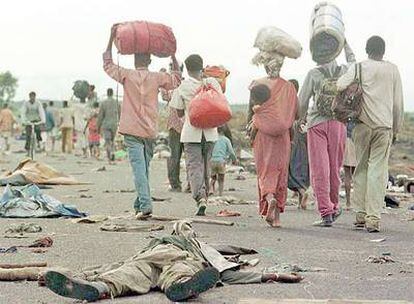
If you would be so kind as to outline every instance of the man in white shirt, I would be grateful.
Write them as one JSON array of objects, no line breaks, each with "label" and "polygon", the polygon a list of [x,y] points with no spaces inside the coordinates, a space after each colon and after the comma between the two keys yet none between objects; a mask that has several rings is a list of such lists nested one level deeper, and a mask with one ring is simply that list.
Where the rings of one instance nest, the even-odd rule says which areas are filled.
[{"label": "man in white shirt", "polygon": [[[373,36],[367,40],[366,49],[369,58],[361,63],[361,79],[363,91],[363,103],[359,121],[353,131],[353,138],[356,150],[357,164],[354,175],[354,194],[353,201],[356,214],[356,227],[365,227],[368,232],[379,232],[380,217],[383,205],[388,175],[388,163],[391,145],[401,128],[404,114],[402,86],[399,72],[397,66],[383,59],[385,51],[385,42],[380,36]],[[343,91],[354,81],[355,65],[337,81],[338,90]]]},{"label": "man in white shirt", "polygon": [[193,126],[190,123],[188,111],[190,102],[195,96],[198,89],[205,84],[211,84],[217,91],[221,92],[220,84],[213,78],[202,79],[203,62],[202,58],[195,54],[189,56],[185,61],[185,65],[190,78],[184,80],[181,84],[174,92],[169,106],[176,109],[181,117],[185,115],[184,125],[181,134],[181,142],[184,143],[184,149],[186,156],[186,163],[191,187],[192,195],[197,204],[198,209],[196,215],[205,216],[206,205],[209,191],[210,161],[214,144],[218,137],[217,128],[207,129],[200,129]]},{"label": "man in white shirt", "polygon": [[[36,135],[37,147],[40,151],[40,144],[42,141],[40,125],[46,123],[45,113],[42,105],[36,98],[36,92],[29,92],[29,101],[25,101],[23,105],[21,114],[22,122],[25,127],[26,135],[26,140],[25,149],[29,154],[31,139],[31,135],[34,131]],[[35,124],[33,131],[32,129],[32,124]]]}]

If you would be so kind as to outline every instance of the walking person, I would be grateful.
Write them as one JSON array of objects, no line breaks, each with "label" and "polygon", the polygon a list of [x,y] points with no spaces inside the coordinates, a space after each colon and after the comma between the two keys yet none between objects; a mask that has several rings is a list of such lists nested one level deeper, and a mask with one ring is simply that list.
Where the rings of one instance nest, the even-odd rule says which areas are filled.
[{"label": "walking person", "polygon": [[113,97],[113,89],[108,87],[107,92],[107,98],[100,104],[97,125],[100,132],[99,133],[103,134],[104,139],[105,143],[105,147],[106,153],[109,163],[113,163],[115,159],[114,153],[115,151],[115,137],[117,132],[119,121],[120,111],[120,107],[118,102]]},{"label": "walking person", "polygon": [[191,125],[188,112],[189,110],[190,101],[195,97],[197,90],[206,84],[211,84],[218,92],[222,92],[220,85],[215,78],[207,78],[203,80],[202,76],[203,64],[203,59],[198,54],[192,54],[185,60],[185,64],[189,78],[182,81],[181,85],[174,92],[171,101],[169,105],[178,111],[178,115],[181,117],[185,116],[185,119],[180,139],[184,145],[184,149],[186,156],[186,165],[191,188],[192,196],[197,205],[197,210],[196,215],[204,217],[207,206],[207,201],[209,190],[210,164],[211,157],[214,144],[218,137],[217,128],[201,129]]},{"label": "walking person", "polygon": [[[26,140],[25,147],[26,152],[27,150],[27,155],[29,155],[31,140],[31,136],[32,132],[35,132],[36,139],[37,143],[37,149],[40,150],[41,148],[42,137],[41,136],[41,129],[40,125],[45,123],[46,119],[44,110],[42,105],[36,98],[36,92],[29,92],[29,101],[25,101],[23,105],[21,114],[23,125],[25,125]],[[35,124],[33,131],[32,129],[32,124]]]},{"label": "walking person", "polygon": [[98,119],[99,103],[95,102],[92,107],[93,109],[91,116],[88,121],[85,128],[84,132],[88,134],[88,141],[89,149],[91,157],[94,157],[95,159],[99,159],[100,155],[100,139],[101,139],[99,130],[98,125]]},{"label": "walking person", "polygon": [[[182,130],[184,123],[184,117],[179,117],[176,109],[170,107],[170,103],[173,91],[168,91],[162,89],[161,92],[162,99],[168,103],[168,115],[167,124],[168,134],[168,142],[170,149],[171,154],[167,161],[167,166],[168,178],[170,186],[169,191],[174,192],[182,192],[182,184],[180,179],[181,159],[184,148],[183,144],[180,140]],[[183,72],[183,65],[180,65],[180,71]],[[167,69],[161,69],[165,71]]]},{"label": "walking person", "polygon": [[63,108],[61,109],[61,113],[60,115],[61,119],[59,127],[62,137],[62,153],[66,153],[71,154],[73,149],[73,131],[75,124],[75,117],[73,109],[69,107],[68,102],[67,100],[63,101]]},{"label": "walking person", "polygon": [[253,146],[258,183],[259,201],[259,213],[271,227],[276,228],[281,227],[280,214],[284,212],[287,196],[288,173],[291,145],[290,130],[296,117],[297,107],[297,94],[294,85],[280,77],[279,74],[283,61],[282,59],[279,64],[271,65],[267,61],[263,63],[268,76],[254,81],[250,87],[252,111],[252,125],[251,138]]},{"label": "walking person", "polygon": [[[356,227],[366,227],[368,232],[380,232],[380,222],[388,176],[388,164],[391,144],[396,138],[402,126],[404,112],[402,84],[397,66],[383,59],[385,52],[385,42],[380,36],[373,36],[366,42],[366,51],[368,59],[360,63],[363,94],[362,110],[352,134],[355,145],[356,153],[356,166],[354,176],[354,188],[353,203],[356,214]],[[337,84],[340,91],[344,90],[354,81],[355,69],[355,64],[348,72],[339,79]]]},{"label": "walking person", "polygon": [[44,150],[46,153],[48,149],[48,143],[50,139],[50,135],[51,135],[56,123],[55,122],[52,112],[48,109],[48,105],[47,103],[43,103],[43,109],[44,107],[46,121],[44,127],[43,137],[44,145]]},{"label": "walking person", "polygon": [[[340,216],[341,212],[339,204],[340,172],[342,166],[345,147],[346,133],[345,125],[335,119],[331,110],[331,105],[337,94],[336,83],[338,78],[348,70],[348,65],[343,65],[339,66],[335,60],[328,63],[319,65],[308,72],[299,94],[299,118],[302,123],[307,123],[307,134],[309,161],[309,165],[311,177],[311,183],[317,202],[321,219],[314,223],[315,226],[328,227],[332,226],[333,222]],[[345,43],[344,50],[348,64],[355,62],[355,57],[349,45]],[[313,98],[313,105],[308,112],[309,102]]]},{"label": "walking person", "polygon": [[127,148],[131,165],[133,172],[137,197],[134,204],[134,208],[138,219],[145,219],[151,216],[152,212],[152,201],[150,191],[149,179],[150,161],[153,155],[153,146],[158,130],[158,94],[160,89],[172,90],[179,85],[181,77],[175,57],[172,57],[173,65],[173,70],[172,74],[155,72],[151,72],[147,69],[151,62],[151,58],[150,54],[135,54],[135,69],[127,69],[114,64],[112,58],[112,45],[114,41],[116,29],[116,24],[111,28],[111,33],[106,51],[103,55],[104,71],[112,78],[123,85],[124,93],[119,126],[119,133],[124,134],[124,141]]},{"label": "walking person", "polygon": [[14,116],[7,103],[4,103],[1,110],[0,111],[0,135],[4,142],[4,151],[8,152],[10,149],[10,144],[9,140],[13,135],[14,125],[16,122],[16,120]]},{"label": "walking person", "polygon": [[[300,121],[296,120],[293,126],[292,131],[291,152],[289,168],[288,187],[290,190],[295,192],[299,198],[298,207],[300,209],[306,210],[308,198],[308,189],[310,185],[309,174],[309,167],[307,145],[307,138],[306,127]],[[294,86],[297,93],[299,89],[299,83],[294,79],[289,80]]]},{"label": "walking person", "polygon": [[347,131],[347,135],[345,149],[343,165],[344,171],[344,182],[346,197],[346,210],[351,210],[351,200],[352,180],[356,165],[356,157],[355,146],[352,137],[353,130],[355,126],[355,121],[351,121],[346,124]]},{"label": "walking person", "polygon": [[54,124],[54,126],[50,132],[48,132],[48,138],[51,142],[51,151],[54,152],[55,150],[56,137],[58,136],[59,129],[59,125],[61,120],[60,113],[59,109],[56,108],[54,102],[52,101],[49,102],[48,110],[51,114],[53,118]]},{"label": "walking person", "polygon": [[211,178],[210,187],[212,192],[215,193],[215,185],[218,180],[218,192],[219,196],[222,196],[224,191],[224,183],[226,171],[226,164],[230,158],[235,165],[237,162],[237,158],[231,142],[229,138],[225,136],[225,127],[218,127],[218,139],[215,143],[212,154],[211,161]]}]

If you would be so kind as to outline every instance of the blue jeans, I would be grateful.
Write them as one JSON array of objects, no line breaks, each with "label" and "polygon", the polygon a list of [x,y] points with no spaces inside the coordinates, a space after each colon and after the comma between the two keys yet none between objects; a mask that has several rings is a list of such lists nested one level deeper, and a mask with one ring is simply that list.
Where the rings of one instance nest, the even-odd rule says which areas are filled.
[{"label": "blue jeans", "polygon": [[152,201],[150,192],[149,177],[150,160],[152,159],[153,153],[154,140],[128,135],[124,135],[124,142],[127,148],[131,165],[133,171],[135,187],[137,192],[137,197],[134,204],[134,209],[138,212],[152,212]]}]

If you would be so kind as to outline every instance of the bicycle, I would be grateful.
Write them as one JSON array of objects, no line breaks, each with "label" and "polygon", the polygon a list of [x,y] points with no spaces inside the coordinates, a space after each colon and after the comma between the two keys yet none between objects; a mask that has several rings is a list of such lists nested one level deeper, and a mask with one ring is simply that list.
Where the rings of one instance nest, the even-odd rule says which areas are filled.
[{"label": "bicycle", "polygon": [[[39,121],[33,121],[31,122],[30,123],[31,131],[29,145],[28,156],[33,160],[34,160],[35,150],[37,140],[36,139],[36,134],[35,127],[39,125],[40,125]],[[27,134],[26,135],[27,137]]]}]

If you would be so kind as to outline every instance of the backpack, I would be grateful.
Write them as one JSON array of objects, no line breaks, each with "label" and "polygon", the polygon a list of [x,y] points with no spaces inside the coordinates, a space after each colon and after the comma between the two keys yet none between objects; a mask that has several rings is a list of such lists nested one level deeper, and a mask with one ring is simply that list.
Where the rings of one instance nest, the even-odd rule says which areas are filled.
[{"label": "backpack", "polygon": [[337,66],[335,71],[332,76],[328,71],[321,67],[318,68],[318,71],[323,74],[324,78],[321,83],[320,88],[316,96],[316,107],[320,115],[324,116],[333,117],[334,113],[332,109],[333,104],[335,99],[338,94],[337,85],[337,80],[338,80],[341,68],[340,66]]},{"label": "backpack", "polygon": [[355,65],[355,72],[354,81],[343,91],[339,93],[335,99],[333,106],[334,115],[337,120],[344,123],[355,120],[360,116],[363,100],[362,78],[361,75],[361,64],[359,63]]}]

